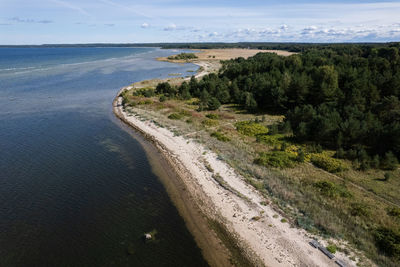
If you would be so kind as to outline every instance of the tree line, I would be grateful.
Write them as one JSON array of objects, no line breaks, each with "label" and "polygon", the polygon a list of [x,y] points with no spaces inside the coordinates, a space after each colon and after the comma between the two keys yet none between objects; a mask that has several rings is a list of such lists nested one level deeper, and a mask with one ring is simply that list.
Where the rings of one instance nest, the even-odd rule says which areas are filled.
[{"label": "tree line", "polygon": [[250,112],[266,112],[284,114],[292,129],[294,138],[298,141],[314,143],[337,151],[336,157],[359,161],[360,168],[380,167],[386,169],[394,168],[400,156],[400,60],[398,44],[387,44],[378,46],[354,45],[323,46],[309,49],[302,53],[285,57],[270,53],[260,53],[248,59],[239,58],[224,62],[221,71],[217,74],[209,74],[199,81],[192,77],[191,82],[184,82],[178,87],[173,87],[166,83],[158,85],[156,91],[171,97],[177,96],[184,99],[199,98],[199,109],[217,109],[222,104],[232,103],[241,105]]}]

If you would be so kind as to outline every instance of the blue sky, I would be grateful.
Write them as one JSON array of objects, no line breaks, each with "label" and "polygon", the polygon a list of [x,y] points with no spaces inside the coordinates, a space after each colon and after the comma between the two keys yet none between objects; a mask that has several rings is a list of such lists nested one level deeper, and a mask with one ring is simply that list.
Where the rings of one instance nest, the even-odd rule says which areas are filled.
[{"label": "blue sky", "polygon": [[160,0],[4,0],[0,0],[0,44],[84,43],[104,42],[109,43],[124,42],[195,42],[218,41],[228,42],[247,41],[286,42],[369,42],[400,41],[400,1],[351,1],[282,0],[278,1],[246,0],[203,1]]}]

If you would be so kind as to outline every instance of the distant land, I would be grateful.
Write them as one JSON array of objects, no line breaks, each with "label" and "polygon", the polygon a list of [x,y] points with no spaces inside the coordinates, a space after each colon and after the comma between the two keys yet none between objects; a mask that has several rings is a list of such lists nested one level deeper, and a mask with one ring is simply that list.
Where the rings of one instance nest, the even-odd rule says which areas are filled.
[{"label": "distant land", "polygon": [[376,43],[372,42],[360,43],[309,43],[287,42],[237,42],[233,43],[215,42],[189,42],[187,43],[93,43],[71,44],[52,44],[30,45],[0,45],[0,48],[5,47],[18,47],[22,48],[37,47],[160,47],[164,49],[197,49],[236,48],[261,49],[266,50],[264,49],[286,50],[292,52],[300,52],[305,50],[305,49],[326,47],[335,46],[349,46],[353,45],[381,47],[388,46],[400,46],[399,42]]}]

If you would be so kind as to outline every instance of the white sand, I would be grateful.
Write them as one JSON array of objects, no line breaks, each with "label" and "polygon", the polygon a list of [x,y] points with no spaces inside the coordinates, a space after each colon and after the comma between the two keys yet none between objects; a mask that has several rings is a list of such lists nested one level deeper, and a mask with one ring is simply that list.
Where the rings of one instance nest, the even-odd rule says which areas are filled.
[{"label": "white sand", "polygon": [[[266,200],[264,197],[244,181],[243,177],[236,174],[232,168],[222,161],[217,159],[217,155],[210,151],[206,151],[203,146],[190,139],[186,139],[181,136],[175,136],[171,131],[160,127],[149,121],[142,121],[134,116],[129,116],[123,110],[121,103],[122,99],[118,98],[114,105],[115,113],[154,142],[161,152],[172,161],[194,199],[204,213],[213,218],[217,218],[221,222],[236,236],[243,248],[257,255],[266,266],[337,266],[334,262],[324,255],[318,250],[312,247],[307,243],[311,240],[304,231],[296,228],[291,228],[289,224],[281,222],[282,216],[275,218],[277,213],[269,206],[264,206],[259,203]],[[215,173],[219,174],[232,190],[227,190],[217,183],[205,166],[205,161],[211,166]],[[261,218],[257,221],[251,219],[256,216]],[[241,194],[234,193],[235,191]]]}]

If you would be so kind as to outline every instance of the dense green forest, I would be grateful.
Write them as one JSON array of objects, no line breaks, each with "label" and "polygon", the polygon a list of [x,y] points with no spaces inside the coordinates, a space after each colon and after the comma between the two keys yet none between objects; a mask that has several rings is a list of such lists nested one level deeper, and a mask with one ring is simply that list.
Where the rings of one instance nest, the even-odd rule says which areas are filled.
[{"label": "dense green forest", "polygon": [[180,54],[172,56],[169,56],[168,59],[173,60],[186,60],[199,58],[193,53],[180,53]]},{"label": "dense green forest", "polygon": [[199,81],[193,78],[187,83],[175,88],[166,84],[160,84],[156,91],[171,97],[177,95],[188,100],[191,96],[199,98],[199,109],[216,109],[222,104],[233,103],[241,105],[251,112],[265,111],[286,115],[286,124],[290,124],[295,140],[303,142],[311,142],[337,151],[336,157],[359,161],[362,169],[374,168],[391,169],[395,168],[400,156],[400,60],[398,44],[377,46],[365,45],[329,45],[316,48],[310,47],[304,52],[287,57],[269,53],[260,53],[246,60],[241,58],[224,62],[223,67],[219,74],[209,74]]}]

